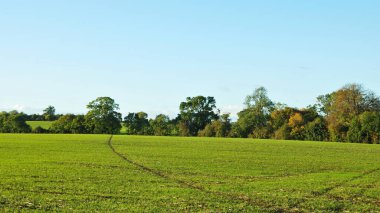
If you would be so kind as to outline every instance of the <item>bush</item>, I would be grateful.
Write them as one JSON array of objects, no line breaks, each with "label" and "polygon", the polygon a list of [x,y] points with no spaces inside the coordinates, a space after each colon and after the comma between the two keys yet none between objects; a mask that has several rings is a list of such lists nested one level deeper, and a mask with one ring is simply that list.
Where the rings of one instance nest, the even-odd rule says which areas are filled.
[{"label": "bush", "polygon": [[32,133],[39,134],[46,133],[50,132],[49,131],[45,129],[40,126],[37,126],[36,128],[32,130]]}]

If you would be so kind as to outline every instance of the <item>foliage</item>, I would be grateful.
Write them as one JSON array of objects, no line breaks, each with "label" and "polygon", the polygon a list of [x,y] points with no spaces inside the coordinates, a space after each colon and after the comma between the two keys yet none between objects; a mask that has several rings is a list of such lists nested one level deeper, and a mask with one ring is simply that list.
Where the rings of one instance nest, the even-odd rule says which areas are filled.
[{"label": "foliage", "polygon": [[47,133],[50,131],[46,129],[45,129],[40,126],[38,126],[32,129],[32,133],[39,134]]},{"label": "foliage", "polygon": [[358,116],[356,117],[351,121],[349,129],[347,133],[347,137],[349,142],[372,143],[379,143],[380,141],[380,112],[365,112]]},{"label": "foliage", "polygon": [[192,136],[196,136],[200,130],[203,130],[206,126],[208,124],[212,121],[218,118],[216,112],[216,100],[212,97],[196,96],[198,97],[188,97],[185,102],[180,102],[180,109],[179,120],[181,121],[179,127],[181,134],[185,136],[188,135]]},{"label": "foliage", "polygon": [[136,113],[129,113],[124,119],[123,123],[126,128],[126,132],[127,134],[136,135],[150,135],[152,131],[151,130],[149,122],[147,113],[143,112],[140,112]]},{"label": "foliage", "polygon": [[305,133],[305,138],[303,139],[310,141],[327,141],[329,136],[328,132],[327,125],[326,121],[321,117],[318,117],[313,120],[313,121],[306,124],[304,135]]},{"label": "foliage", "polygon": [[0,112],[0,132],[3,133],[27,133],[31,132],[31,128],[26,122],[26,120],[27,116],[23,113],[19,113],[16,111],[12,111],[8,113],[6,112]]},{"label": "foliage", "polygon": [[53,122],[53,123],[50,129],[50,132],[55,133],[66,133],[79,134],[88,133],[88,130],[86,129],[85,122],[85,117],[82,115],[66,114],[68,115],[61,116],[57,121]]},{"label": "foliage", "polygon": [[[352,122],[354,118],[358,116],[362,113],[368,111],[380,111],[380,99],[373,94],[372,92],[364,90],[364,89],[361,85],[353,84],[349,84],[341,89],[335,92],[331,99],[331,105],[328,110],[326,119],[327,119],[330,134],[333,141],[347,141],[347,133]],[[351,140],[353,136],[351,131],[350,135]]]},{"label": "foliage", "polygon": [[108,97],[100,97],[95,100],[90,102],[87,106],[89,110],[85,116],[86,128],[89,132],[97,134],[116,134],[120,132],[121,127],[122,117],[120,113],[115,110],[119,110],[119,106],[112,98]]},{"label": "foliage", "polygon": [[[123,124],[123,133],[133,135],[180,136],[194,136],[213,137],[254,138],[292,140],[326,141],[372,143],[379,143],[379,128],[380,99],[374,92],[364,89],[360,84],[348,84],[340,89],[325,95],[318,96],[316,104],[300,109],[273,102],[268,96],[267,90],[263,87],[259,87],[251,94],[246,97],[244,109],[237,113],[238,119],[233,123],[227,114],[219,115],[220,111],[216,108],[216,100],[212,97],[197,96],[187,98],[185,102],[180,103],[180,112],[175,119],[170,119],[168,115],[160,114],[151,119],[146,112],[128,113],[122,122],[121,114],[116,111],[120,108],[110,97],[101,97],[88,104],[89,111],[85,116],[69,114],[64,116],[55,114],[55,109],[52,105],[45,109],[43,115],[27,115],[23,113],[12,112],[8,113],[3,112],[0,118],[0,132],[30,132],[29,123],[35,133],[45,131],[35,127],[39,126],[48,130],[52,122],[39,120],[57,119],[51,129],[51,133],[87,133],[116,134],[120,133],[121,124]],[[35,120],[24,123],[26,119]]]},{"label": "foliage", "polygon": [[43,110],[43,115],[41,116],[43,116],[45,121],[52,121],[56,119],[55,112],[56,111],[54,106],[48,106],[47,108]]},{"label": "foliage", "polygon": [[238,119],[237,123],[239,131],[239,137],[247,137],[249,136],[257,138],[268,138],[268,129],[267,129],[270,116],[271,112],[274,110],[275,104],[268,98],[267,94],[267,90],[263,87],[259,87],[254,91],[252,95],[247,95],[245,102],[246,108],[242,111],[238,113]]},{"label": "foliage", "polygon": [[204,137],[227,137],[229,134],[231,127],[231,121],[229,117],[229,114],[224,114],[220,116],[218,120],[213,121],[209,124],[207,124],[205,128],[203,130],[199,131],[198,135]]},{"label": "foliage", "polygon": [[155,119],[151,119],[149,122],[150,125],[153,131],[153,134],[157,136],[163,136],[176,135],[176,127],[173,121],[170,120],[169,116],[162,114],[158,114]]}]

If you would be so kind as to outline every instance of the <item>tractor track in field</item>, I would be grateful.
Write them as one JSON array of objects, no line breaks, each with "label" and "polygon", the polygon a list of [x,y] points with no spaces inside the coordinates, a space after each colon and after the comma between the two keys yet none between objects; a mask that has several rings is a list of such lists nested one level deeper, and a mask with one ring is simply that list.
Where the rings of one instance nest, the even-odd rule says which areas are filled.
[{"label": "tractor track in field", "polygon": [[338,188],[343,186],[351,182],[362,178],[375,172],[380,171],[380,168],[376,168],[376,169],[369,170],[362,173],[361,174],[346,180],[329,187],[326,188],[320,191],[314,192],[313,195],[317,196],[321,196],[325,195],[331,191]]},{"label": "tractor track in field", "polygon": [[[317,197],[321,197],[327,195],[333,190],[343,186],[349,183],[362,178],[375,172],[380,171],[380,168],[376,168],[376,169],[369,170],[364,172],[359,175],[353,177],[331,186],[319,191],[312,191],[310,195],[304,198],[308,198],[295,203],[293,206],[295,207],[299,207],[300,205],[304,203],[309,199],[313,199]],[[336,201],[336,198],[335,199]]]},{"label": "tractor track in field", "polygon": [[121,153],[117,152],[115,148],[113,147],[112,142],[113,135],[111,135],[107,142],[108,145],[114,154],[118,156],[125,161],[138,168],[143,171],[153,174],[155,176],[162,178],[166,180],[175,182],[182,187],[195,190],[208,194],[219,196],[232,201],[243,202],[248,204],[254,207],[259,207],[264,208],[272,212],[289,212],[291,209],[285,209],[281,207],[275,206],[272,204],[262,200],[257,200],[259,199],[254,200],[246,195],[238,194],[234,194],[216,191],[209,190],[202,186],[197,185],[193,183],[178,179],[172,177],[166,174],[162,171],[151,168],[130,159]]},{"label": "tractor track in field", "polygon": [[85,193],[69,192],[60,191],[42,190],[35,190],[21,189],[17,189],[9,188],[5,190],[7,190],[11,191],[24,192],[39,194],[61,195],[77,196],[86,197],[94,197],[100,199],[127,199],[127,197],[121,196],[110,195],[92,194]]}]

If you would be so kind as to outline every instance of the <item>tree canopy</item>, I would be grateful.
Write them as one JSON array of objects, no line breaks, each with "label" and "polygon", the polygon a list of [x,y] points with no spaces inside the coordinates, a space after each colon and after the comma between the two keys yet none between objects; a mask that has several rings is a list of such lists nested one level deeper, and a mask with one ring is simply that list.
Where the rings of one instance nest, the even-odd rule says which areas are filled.
[{"label": "tree canopy", "polygon": [[182,123],[183,127],[188,129],[188,134],[192,136],[196,136],[200,130],[204,129],[207,124],[211,123],[211,121],[218,118],[216,111],[216,102],[214,97],[195,96],[197,97],[187,97],[186,101],[180,103],[180,110],[179,119]]},{"label": "tree canopy", "polygon": [[122,117],[121,113],[116,111],[119,110],[119,106],[112,98],[108,97],[100,97],[88,103],[87,107],[89,110],[85,116],[85,120],[86,126],[89,131],[90,132],[98,134],[115,134],[120,132],[121,127]]},{"label": "tree canopy", "polygon": [[34,129],[33,133],[77,133],[116,134],[120,133],[121,125],[125,127],[123,133],[137,135],[178,136],[227,137],[242,137],[302,140],[374,143],[380,143],[380,98],[373,92],[358,84],[348,84],[343,87],[330,93],[318,96],[315,104],[304,108],[297,108],[274,102],[269,98],[267,90],[263,87],[256,88],[253,93],[246,96],[243,109],[237,113],[237,120],[232,120],[229,114],[221,114],[217,108],[215,98],[202,96],[187,97],[185,101],[180,103],[178,116],[172,120],[168,115],[160,114],[153,118],[149,118],[148,114],[144,112],[128,113],[123,120],[117,103],[110,97],[100,97],[92,101],[87,105],[88,111],[85,115],[68,114],[64,115],[56,115],[54,106],[48,106],[41,115],[36,114],[28,115],[14,111],[0,113],[0,132],[9,132],[13,133],[24,132],[31,132],[31,128],[25,121],[30,120],[55,120],[49,130],[38,128]]}]

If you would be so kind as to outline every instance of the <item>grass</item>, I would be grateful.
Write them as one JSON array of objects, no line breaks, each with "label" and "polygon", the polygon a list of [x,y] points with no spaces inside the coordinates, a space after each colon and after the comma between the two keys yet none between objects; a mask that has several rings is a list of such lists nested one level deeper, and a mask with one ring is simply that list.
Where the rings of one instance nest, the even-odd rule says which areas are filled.
[{"label": "grass", "polygon": [[22,135],[0,134],[0,211],[7,211],[122,211],[135,212],[158,211],[242,211],[246,212],[279,211],[318,211],[350,211],[355,212],[380,211],[380,146],[375,145],[263,140],[165,137],[114,136],[109,144],[109,135]]},{"label": "grass", "polygon": [[27,121],[26,123],[31,126],[32,129],[34,129],[39,126],[46,130],[50,128],[53,122],[54,121]]}]

